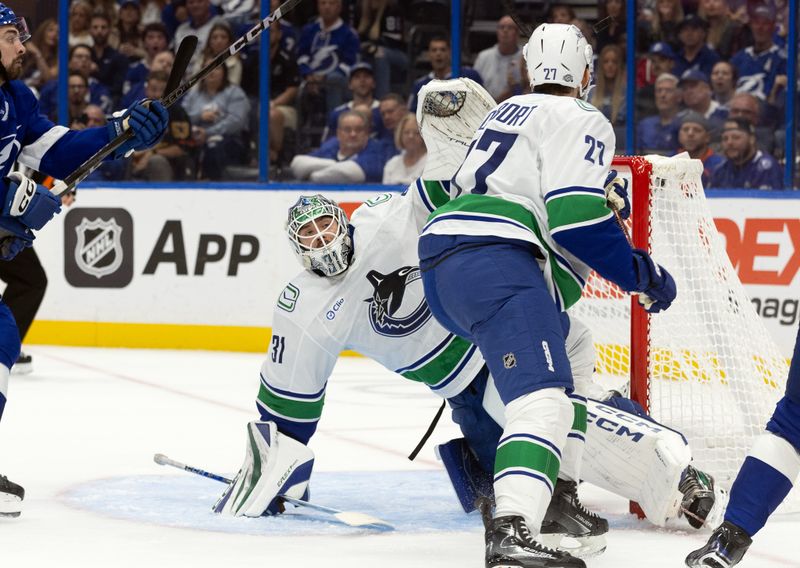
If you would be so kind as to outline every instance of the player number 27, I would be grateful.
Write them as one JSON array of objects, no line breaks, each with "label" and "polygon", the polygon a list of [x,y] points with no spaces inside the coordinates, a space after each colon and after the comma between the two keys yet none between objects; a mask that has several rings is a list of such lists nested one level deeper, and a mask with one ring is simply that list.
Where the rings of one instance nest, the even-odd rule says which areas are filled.
[{"label": "player number 27", "polygon": [[271,356],[272,362],[280,364],[283,362],[283,358],[285,347],[285,336],[272,335],[272,343]]},{"label": "player number 27", "polygon": [[[605,150],[605,146],[603,142],[594,138],[593,136],[587,134],[585,137],[585,143],[590,146],[584,158],[584,159],[593,164],[597,163],[601,166],[603,166],[603,155]],[[597,161],[596,163],[594,156],[597,149]]]},{"label": "player number 27", "polygon": [[[507,133],[496,131],[491,129],[487,129],[478,140],[477,144],[473,143],[478,150],[488,151],[493,143],[497,143],[489,159],[475,172],[475,185],[471,193],[476,194],[483,194],[487,193],[488,189],[486,182],[487,177],[493,173],[502,163],[517,137],[517,133]],[[472,152],[472,145],[468,152]]]}]

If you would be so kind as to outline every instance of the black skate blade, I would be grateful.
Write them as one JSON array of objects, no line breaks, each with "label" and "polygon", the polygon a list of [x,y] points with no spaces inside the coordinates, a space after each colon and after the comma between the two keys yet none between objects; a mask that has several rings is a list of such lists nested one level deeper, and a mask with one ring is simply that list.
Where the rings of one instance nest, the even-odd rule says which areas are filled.
[{"label": "black skate blade", "polygon": [[607,547],[607,543],[604,535],[580,537],[564,533],[555,533],[545,534],[541,533],[535,538],[540,542],[546,546],[582,559],[595,557],[603,553]]}]

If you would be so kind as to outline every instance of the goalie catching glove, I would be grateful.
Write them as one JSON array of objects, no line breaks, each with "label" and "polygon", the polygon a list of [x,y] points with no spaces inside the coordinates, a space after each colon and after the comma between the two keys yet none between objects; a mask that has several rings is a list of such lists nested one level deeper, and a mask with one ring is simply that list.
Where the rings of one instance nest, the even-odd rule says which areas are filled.
[{"label": "goalie catching glove", "polygon": [[114,159],[126,157],[135,151],[141,151],[155,146],[163,137],[169,121],[168,111],[159,101],[142,99],[128,109],[115,113],[107,125],[110,141],[114,139],[129,129],[133,131],[133,137],[123,143],[115,152]]},{"label": "goalie catching glove", "polygon": [[273,515],[283,512],[281,496],[307,500],[309,481],[313,466],[314,454],[307,446],[279,432],[275,423],[270,421],[254,421],[247,424],[248,437],[245,460],[240,470],[214,507],[215,512],[237,516],[258,517],[264,515]]}]

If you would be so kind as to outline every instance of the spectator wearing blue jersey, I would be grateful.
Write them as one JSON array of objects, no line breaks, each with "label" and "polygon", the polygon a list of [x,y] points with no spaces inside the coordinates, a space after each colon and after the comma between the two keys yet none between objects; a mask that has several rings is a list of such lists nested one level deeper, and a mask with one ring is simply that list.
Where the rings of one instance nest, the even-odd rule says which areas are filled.
[{"label": "spectator wearing blue jersey", "polygon": [[689,112],[682,117],[678,137],[680,145],[678,153],[687,152],[691,158],[701,160],[703,164],[702,182],[705,188],[709,184],[711,176],[716,169],[724,161],[724,157],[714,152],[710,145],[711,141],[711,127],[707,119],[695,112]]},{"label": "spectator wearing blue jersey", "polygon": [[637,125],[636,147],[640,153],[657,153],[667,155],[673,154],[678,146],[678,132],[680,125],[679,113],[682,96],[678,78],[671,74],[665,73],[658,77],[655,84],[655,106],[659,114],[641,119]]},{"label": "spectator wearing blue jersey", "polygon": [[701,72],[696,70],[688,70],[681,77],[679,85],[683,93],[683,102],[687,109],[698,113],[708,120],[714,130],[720,133],[722,124],[728,115],[728,110],[712,99],[712,92],[708,76]]},{"label": "spectator wearing blue jersey", "polygon": [[152,68],[153,61],[157,54],[167,50],[169,46],[169,36],[166,27],[161,23],[152,23],[145,26],[142,32],[142,44],[145,56],[142,60],[130,65],[127,71],[123,87],[123,95],[127,94],[133,85],[143,84]]},{"label": "spectator wearing blue jersey", "polygon": [[706,75],[710,75],[714,64],[720,60],[720,56],[706,45],[707,37],[708,23],[695,14],[688,14],[681,23],[678,35],[681,45],[677,57],[674,72],[678,77],[688,70],[697,70],[702,72]]},{"label": "spectator wearing blue jersey", "polygon": [[[68,72],[78,72],[87,79],[89,87],[89,102],[100,106],[104,112],[110,114],[113,108],[111,95],[109,89],[90,76],[94,68],[91,48],[87,45],[75,45],[69,51]],[[39,98],[40,112],[52,120],[57,120],[57,78],[43,85]]]},{"label": "spectator wearing blue jersey", "polygon": [[[147,75],[141,81],[131,84],[117,106],[117,109],[127,108],[138,100],[144,97],[145,86]],[[153,59],[148,68],[148,74],[154,71],[163,71],[169,74],[174,63],[174,53],[168,49],[157,54]]]},{"label": "spectator wearing blue jersey", "polygon": [[710,186],[717,188],[772,189],[783,189],[782,170],[774,157],[756,147],[756,141],[755,130],[751,122],[743,118],[736,118],[725,121],[722,134],[722,150],[725,160],[712,174]]},{"label": "spectator wearing blue jersey", "polygon": [[[429,41],[427,52],[432,71],[426,75],[417,79],[414,83],[412,87],[408,105],[409,110],[416,112],[418,93],[424,85],[435,79],[441,80],[445,80],[453,78],[451,64],[451,46],[449,38],[443,35],[433,36]],[[479,73],[470,67],[462,67],[461,72],[461,76],[471,79],[482,85],[483,81]]]},{"label": "spectator wearing blue jersey", "polygon": [[731,58],[731,62],[737,69],[739,76],[737,87],[737,92],[748,92],[763,100],[767,99],[771,94],[778,76],[785,76],[787,72],[787,62],[786,51],[775,44],[773,40],[776,28],[774,11],[766,5],[760,5],[751,12],[749,26],[753,36],[753,45],[745,48],[737,53]]},{"label": "spectator wearing blue jersey", "polygon": [[369,116],[357,111],[346,111],[340,115],[335,138],[326,142],[317,150],[307,155],[298,155],[291,161],[291,169],[294,177],[303,180],[307,179],[319,183],[381,183],[384,164],[381,144],[369,137]]},{"label": "spectator wearing blue jersey", "polygon": [[379,137],[383,130],[383,125],[380,112],[379,102],[374,95],[376,87],[376,83],[372,66],[367,63],[362,62],[354,65],[350,70],[348,84],[352,99],[348,102],[338,106],[329,115],[322,139],[326,141],[336,136],[339,115],[351,109],[352,111],[356,105],[363,105],[367,107],[371,115],[371,129],[370,136]]},{"label": "spectator wearing blue jersey", "polygon": [[345,101],[345,93],[350,69],[356,62],[360,47],[359,39],[355,31],[341,19],[342,5],[341,0],[317,0],[319,18],[302,29],[298,49],[298,64],[301,76],[305,82],[304,91],[311,95],[318,95],[324,91],[326,112],[331,112]]}]

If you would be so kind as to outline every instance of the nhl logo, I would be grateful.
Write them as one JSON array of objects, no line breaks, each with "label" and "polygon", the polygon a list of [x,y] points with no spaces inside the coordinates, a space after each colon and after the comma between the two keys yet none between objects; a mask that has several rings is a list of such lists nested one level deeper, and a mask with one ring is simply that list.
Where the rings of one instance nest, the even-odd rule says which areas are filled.
[{"label": "nhl logo", "polygon": [[510,369],[516,367],[517,363],[515,355],[512,353],[508,353],[503,356],[503,361],[505,369]]},{"label": "nhl logo", "polygon": [[115,218],[111,217],[108,221],[98,218],[92,221],[85,218],[75,228],[77,236],[77,243],[74,250],[76,264],[80,270],[99,279],[115,272],[121,265],[124,257],[121,241],[123,229],[117,223]]}]

